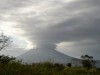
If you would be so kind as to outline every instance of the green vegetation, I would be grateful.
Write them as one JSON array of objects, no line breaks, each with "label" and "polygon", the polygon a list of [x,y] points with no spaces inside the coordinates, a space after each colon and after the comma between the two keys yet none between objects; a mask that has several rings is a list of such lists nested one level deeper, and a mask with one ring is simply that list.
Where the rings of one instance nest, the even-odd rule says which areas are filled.
[{"label": "green vegetation", "polygon": [[[3,56],[1,56],[0,61],[0,75],[100,75],[100,69],[93,68],[89,69],[81,67],[69,67],[71,66],[68,67],[61,64],[55,63],[55,64],[47,62],[43,63],[39,63],[27,64],[22,64],[21,62],[17,61],[14,60],[13,57]],[[5,60],[6,57],[6,60],[10,59],[8,60],[10,61],[6,61],[8,62],[5,61],[3,62],[2,61]],[[70,64],[71,63],[67,64],[70,65]],[[7,63],[4,63],[4,62],[6,62]],[[2,57],[2,60],[1,59]]]}]

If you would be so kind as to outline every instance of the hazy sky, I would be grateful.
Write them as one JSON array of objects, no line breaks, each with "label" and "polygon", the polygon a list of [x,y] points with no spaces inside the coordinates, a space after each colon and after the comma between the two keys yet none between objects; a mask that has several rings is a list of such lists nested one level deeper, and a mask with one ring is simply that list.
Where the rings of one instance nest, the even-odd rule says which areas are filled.
[{"label": "hazy sky", "polygon": [[57,50],[71,56],[79,57],[83,54],[88,54],[94,56],[95,59],[100,59],[99,56],[100,58],[100,0],[0,0],[0,32],[2,32],[9,36],[11,36],[13,41],[14,41],[9,49],[4,50],[0,53],[7,54],[9,54],[15,56],[17,56],[21,54],[30,49],[37,47],[46,48],[48,51],[48,48]]}]

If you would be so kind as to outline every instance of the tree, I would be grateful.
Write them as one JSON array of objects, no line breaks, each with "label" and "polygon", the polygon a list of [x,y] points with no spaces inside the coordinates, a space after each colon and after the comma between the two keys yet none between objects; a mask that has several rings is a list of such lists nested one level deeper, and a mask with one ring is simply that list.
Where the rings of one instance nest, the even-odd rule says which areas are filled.
[{"label": "tree", "polygon": [[1,55],[0,58],[0,63],[5,64],[9,63],[11,61],[15,60],[16,58],[3,55]]},{"label": "tree", "polygon": [[82,63],[83,67],[88,68],[88,69],[93,67],[95,62],[93,59],[93,56],[86,55],[82,55],[81,58]]},{"label": "tree", "polygon": [[[0,52],[2,50],[11,44],[12,42],[11,38],[6,36],[2,33],[0,36]],[[16,58],[3,55],[0,55],[0,63],[5,64],[9,63],[10,61],[15,60],[15,59]]]},{"label": "tree", "polygon": [[68,68],[69,67],[72,67],[72,63],[67,63]]},{"label": "tree", "polygon": [[8,46],[12,43],[11,38],[6,36],[2,33],[0,36],[0,51],[4,49],[4,48]]}]

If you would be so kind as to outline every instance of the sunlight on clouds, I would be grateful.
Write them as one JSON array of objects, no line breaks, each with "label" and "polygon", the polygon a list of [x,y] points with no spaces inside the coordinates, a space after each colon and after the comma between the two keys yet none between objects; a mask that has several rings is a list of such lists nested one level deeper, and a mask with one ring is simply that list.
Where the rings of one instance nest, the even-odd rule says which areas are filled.
[{"label": "sunlight on clouds", "polygon": [[11,15],[9,14],[2,14],[1,17],[6,18],[4,19],[11,17]]},{"label": "sunlight on clouds", "polygon": [[35,48],[35,44],[34,46],[28,39],[24,37],[19,36],[13,39],[15,40],[13,44],[13,45],[18,46],[15,48],[19,47],[17,48],[22,48],[26,50],[28,50],[34,48]]},{"label": "sunlight on clouds", "polygon": [[68,49],[72,48],[70,47],[76,43],[72,42],[62,42],[58,44],[57,45],[57,50],[60,49],[65,50],[63,49]]},{"label": "sunlight on clouds", "polygon": [[13,33],[12,29],[13,30],[12,25],[16,23],[10,22],[3,22],[5,21],[2,22],[1,20],[0,25],[0,32],[2,32],[7,35],[12,35],[12,31]]},{"label": "sunlight on clouds", "polygon": [[26,7],[18,9],[18,13],[23,13],[21,14],[29,13],[33,12],[34,8],[33,6],[28,6],[30,7]]},{"label": "sunlight on clouds", "polygon": [[15,45],[16,43],[19,47],[20,48],[24,48],[25,50],[29,50],[33,48],[35,48],[35,44],[34,46],[31,41],[27,38],[21,35],[16,33],[16,36],[13,37],[16,37],[15,41]]},{"label": "sunlight on clouds", "polygon": [[65,2],[72,2],[77,0],[65,0]]},{"label": "sunlight on clouds", "polygon": [[28,50],[29,49],[36,48],[36,45],[33,45],[30,41],[26,40],[27,44],[26,49]]},{"label": "sunlight on clouds", "polygon": [[68,45],[66,46],[70,45],[73,45],[75,43],[73,42],[62,42],[56,45],[59,45],[57,46]]},{"label": "sunlight on clouds", "polygon": [[43,12],[44,10],[45,12],[46,4],[47,3],[42,3],[38,6],[31,5],[29,6],[23,7],[18,9],[16,13],[19,14],[24,15],[28,15],[26,14],[31,15],[34,14],[32,15],[36,14],[35,15]]},{"label": "sunlight on clouds", "polygon": [[73,52],[70,52],[74,49],[73,48],[72,46],[77,43],[75,42],[62,42],[58,44],[57,45],[56,50],[62,53],[69,55],[68,53],[72,53],[70,55],[72,54],[73,56]]},{"label": "sunlight on clouds", "polygon": [[16,36],[16,34],[20,34],[24,33],[24,31],[17,28],[12,27],[14,26],[18,23],[6,21],[1,21],[0,24],[0,30],[1,34],[2,32],[7,35],[14,36]]},{"label": "sunlight on clouds", "polygon": [[[3,33],[8,36],[11,36],[13,41],[13,44],[17,44],[16,45],[18,48],[22,48],[27,49],[25,50],[31,49],[35,47],[35,45],[31,45],[33,44],[26,38],[21,35],[25,32],[24,31],[18,28],[14,28],[15,24],[16,25],[18,24],[14,22],[5,21],[1,21],[0,24],[0,33]],[[17,45],[18,45],[19,46],[17,46]]]}]

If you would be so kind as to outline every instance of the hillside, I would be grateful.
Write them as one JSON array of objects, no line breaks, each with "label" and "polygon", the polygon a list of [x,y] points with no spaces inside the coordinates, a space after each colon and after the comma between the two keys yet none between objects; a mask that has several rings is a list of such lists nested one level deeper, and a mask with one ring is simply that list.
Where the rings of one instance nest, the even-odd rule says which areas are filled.
[{"label": "hillside", "polygon": [[35,50],[31,50],[25,53],[18,57],[17,58],[17,59],[21,59],[24,61],[22,62],[29,63],[36,63],[48,61],[50,62],[61,63],[63,64],[70,63],[73,58],[73,57],[68,56],[55,50],[51,50],[41,49],[42,50],[38,49],[33,49]]}]

